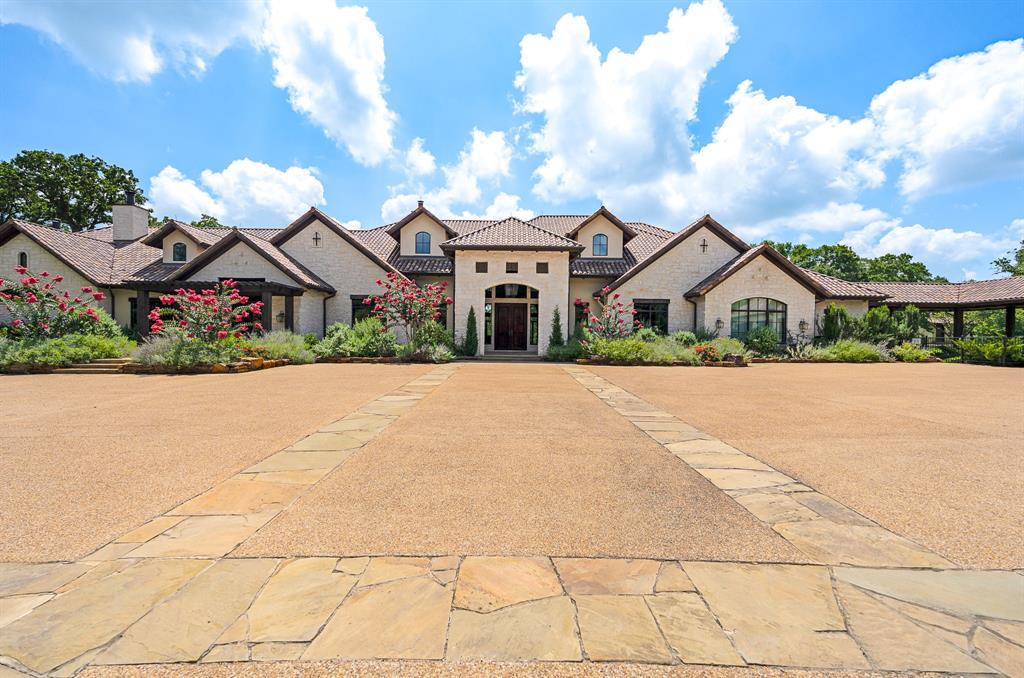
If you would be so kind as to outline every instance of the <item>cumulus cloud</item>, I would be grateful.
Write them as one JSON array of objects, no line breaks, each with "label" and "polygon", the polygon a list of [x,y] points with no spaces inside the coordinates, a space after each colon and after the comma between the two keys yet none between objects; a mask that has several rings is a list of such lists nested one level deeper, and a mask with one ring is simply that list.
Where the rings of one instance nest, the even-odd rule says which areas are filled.
[{"label": "cumulus cloud", "polygon": [[879,155],[885,159],[898,158],[902,163],[902,174],[899,180],[900,191],[911,199],[991,179],[1020,175],[1024,170],[1024,97],[1021,92],[1024,79],[1024,39],[990,44],[985,50],[941,60],[917,77],[895,82],[872,100],[869,111],[879,128]]},{"label": "cumulus cloud", "polygon": [[405,168],[407,173],[411,176],[422,176],[432,174],[436,169],[436,160],[434,155],[424,148],[424,140],[421,138],[414,138],[405,154]]},{"label": "cumulus cloud", "polygon": [[328,138],[345,148],[360,164],[377,165],[392,153],[396,114],[387,106],[384,81],[385,52],[383,38],[365,7],[338,7],[333,0],[286,2],[282,0],[240,0],[236,2],[109,2],[94,4],[75,2],[23,2],[11,0],[0,5],[0,23],[20,23],[44,33],[94,72],[118,81],[146,83],[170,64],[197,75],[207,70],[210,61],[232,44],[243,43],[268,51],[272,59],[275,86],[286,91],[293,109],[322,129]]},{"label": "cumulus cloud", "polygon": [[346,147],[357,162],[375,166],[391,153],[396,115],[389,109],[385,99],[383,82],[385,59],[384,40],[364,7],[338,7],[333,0],[309,0],[299,3],[271,0],[261,41],[271,54],[276,75],[273,84],[287,91],[292,107],[323,129],[327,137]]},{"label": "cumulus cloud", "polygon": [[[504,131],[484,132],[475,128],[470,132],[470,139],[460,152],[457,162],[441,167],[445,180],[442,186],[428,191],[424,186],[412,186],[405,184],[393,187],[393,195],[382,204],[381,215],[385,221],[396,221],[416,207],[417,200],[423,199],[430,210],[439,216],[462,216],[457,207],[472,207],[480,204],[484,195],[484,188],[497,187],[502,179],[510,176],[510,167],[514,150]],[[516,206],[518,210],[518,197],[507,196],[501,200],[507,205],[510,198],[516,198]]]},{"label": "cumulus cloud", "polygon": [[891,219],[887,213],[877,208],[868,208],[856,202],[843,203],[831,202],[822,208],[815,209],[789,216],[766,220],[750,225],[736,227],[737,234],[751,241],[774,237],[788,231],[799,231],[804,243],[812,240],[812,232],[821,233],[842,232],[874,223],[881,223]]},{"label": "cumulus cloud", "polygon": [[21,24],[41,32],[68,51],[79,61],[95,73],[122,82],[149,82],[153,76],[170,65],[197,74],[204,72],[212,59],[235,42],[250,40],[258,35],[262,19],[262,6],[253,0],[225,3],[176,2],[145,3],[125,2],[90,3],[8,0],[0,5],[0,24]]},{"label": "cumulus cloud", "polygon": [[325,205],[324,189],[313,168],[293,166],[282,171],[267,164],[245,158],[234,161],[221,171],[202,170],[198,182],[189,178],[175,167],[167,166],[150,180],[149,195],[155,214],[190,220],[198,217],[203,213],[212,215],[223,223],[246,226],[283,226],[312,206]]},{"label": "cumulus cloud", "polygon": [[543,115],[544,125],[530,137],[533,150],[546,156],[536,171],[535,193],[543,199],[554,201],[583,197],[630,184],[656,182],[665,167],[685,168],[689,164],[690,141],[684,125],[695,117],[699,93],[708,73],[725,55],[738,32],[730,16],[719,0],[708,0],[670,11],[666,31],[646,36],[633,54],[613,49],[604,60],[591,40],[586,18],[566,13],[557,23],[550,37],[537,34],[526,35],[520,43],[521,68],[514,85],[523,92],[522,112]]}]

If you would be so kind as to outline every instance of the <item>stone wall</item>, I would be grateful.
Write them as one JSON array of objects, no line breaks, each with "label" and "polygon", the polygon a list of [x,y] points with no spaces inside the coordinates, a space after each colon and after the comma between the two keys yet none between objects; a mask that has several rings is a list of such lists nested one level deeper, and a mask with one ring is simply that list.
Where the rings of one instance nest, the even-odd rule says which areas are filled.
[{"label": "stone wall", "polygon": [[[542,355],[546,351],[549,339],[553,309],[557,307],[564,323],[569,313],[568,285],[569,261],[567,252],[494,251],[460,250],[455,255],[455,272],[454,317],[455,327],[464,333],[470,306],[474,307],[477,320],[480,355],[484,349],[484,309],[486,289],[500,284],[511,283],[524,284],[539,290],[538,349]],[[536,274],[536,262],[547,262],[550,268],[548,274]],[[518,262],[519,273],[505,273],[505,263]],[[488,262],[488,273],[478,273],[475,270],[477,262]]]},{"label": "stone wall", "polygon": [[608,249],[607,258],[621,258],[623,254],[623,232],[603,216],[598,216],[578,232],[575,239],[585,248],[580,256],[587,258],[594,257],[592,248],[594,235],[599,234],[608,235]]},{"label": "stone wall", "polygon": [[173,261],[173,246],[177,243],[184,243],[186,246],[186,262],[192,261],[202,250],[198,243],[178,230],[173,230],[163,241],[163,263],[181,263]]},{"label": "stone wall", "polygon": [[421,214],[403,228],[398,234],[400,242],[400,253],[404,256],[415,256],[415,234],[422,231],[429,233],[431,237],[430,246],[430,256],[443,256],[443,252],[438,245],[449,238],[445,230],[436,222],[425,214]]}]

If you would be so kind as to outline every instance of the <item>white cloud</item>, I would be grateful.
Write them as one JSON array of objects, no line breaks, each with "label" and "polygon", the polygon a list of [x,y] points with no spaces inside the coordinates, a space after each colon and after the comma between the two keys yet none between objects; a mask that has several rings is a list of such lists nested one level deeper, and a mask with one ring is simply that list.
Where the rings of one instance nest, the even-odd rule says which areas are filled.
[{"label": "white cloud", "polygon": [[254,38],[259,30],[262,12],[260,3],[247,0],[229,3],[204,3],[196,2],[164,3],[108,2],[104,3],[54,2],[8,0],[0,5],[0,24],[13,23],[24,25],[39,31],[66,49],[79,61],[95,73],[119,81],[149,82],[152,77],[170,65],[198,74],[206,70],[208,62],[233,43]]},{"label": "white cloud", "polygon": [[293,166],[283,170],[247,158],[234,161],[221,171],[203,170],[198,183],[170,165],[166,167],[150,180],[149,198],[155,214],[190,220],[198,217],[203,213],[210,214],[225,224],[245,226],[283,226],[310,207],[325,204],[324,187],[311,168]]},{"label": "white cloud", "polygon": [[[470,140],[460,152],[457,163],[441,167],[445,180],[444,185],[432,190],[406,184],[393,187],[393,195],[382,204],[381,215],[385,221],[396,221],[416,207],[417,200],[422,199],[430,210],[440,217],[461,216],[456,207],[480,205],[483,195],[482,181],[487,187],[497,187],[502,179],[510,176],[510,166],[514,151],[504,132],[496,131],[487,133],[475,128],[470,132]],[[508,196],[502,200],[508,205],[508,198],[516,196]]]},{"label": "white cloud", "polygon": [[754,241],[779,235],[787,231],[799,231],[809,241],[813,239],[809,232],[841,232],[872,223],[888,220],[890,216],[879,208],[867,208],[856,202],[844,203],[830,202],[824,207],[788,216],[766,220],[750,225],[740,225],[735,227],[736,233],[749,240]]},{"label": "white cloud", "polygon": [[971,230],[957,230],[950,228],[929,228],[919,224],[903,225],[901,219],[893,218],[874,222],[845,234],[840,242],[850,246],[862,256],[875,257],[885,254],[909,253],[934,270],[950,270],[950,263],[968,263],[992,256],[1006,250],[1012,240],[994,237]]},{"label": "white cloud", "polygon": [[388,107],[384,94],[383,78],[385,61],[384,40],[364,7],[338,7],[333,0],[309,0],[297,3],[273,0],[269,4],[267,19],[262,36],[262,43],[271,53],[276,74],[274,85],[287,90],[292,107],[322,128],[327,136],[345,147],[359,163],[375,166],[391,153],[393,144],[392,134],[396,116]]},{"label": "white cloud", "polygon": [[418,137],[413,139],[405,154],[405,164],[406,172],[412,176],[423,176],[432,174],[436,169],[436,161],[434,155],[424,148],[424,140]]},{"label": "white cloud", "polygon": [[498,220],[513,216],[523,220],[529,220],[535,216],[535,211],[520,207],[520,196],[499,192],[481,214],[470,211],[463,211],[458,217],[469,219],[489,219]]},{"label": "white cloud", "polygon": [[1020,175],[1024,170],[1024,39],[990,44],[985,50],[942,60],[933,65],[926,74],[895,82],[872,100],[869,112],[879,126],[881,158],[899,158],[904,165],[899,184],[901,192],[911,199],[991,179]]},{"label": "white cloud", "polygon": [[566,13],[557,23],[550,37],[536,34],[526,35],[521,42],[521,70],[514,82],[524,95],[520,110],[545,117],[542,129],[531,136],[533,150],[546,156],[536,173],[535,194],[552,201],[588,196],[614,187],[658,180],[665,167],[686,167],[689,161],[690,141],[684,125],[695,117],[699,93],[709,70],[723,58],[738,32],[730,16],[719,0],[706,0],[669,13],[666,32],[646,36],[633,54],[613,49],[602,62],[600,51],[591,41],[586,18]]},{"label": "white cloud", "polygon": [[385,61],[384,40],[365,7],[340,7],[332,0],[309,0],[294,3],[281,0],[240,0],[232,2],[24,2],[9,0],[0,5],[0,23],[17,23],[36,29],[67,49],[74,57],[96,73],[115,80],[146,83],[170,64],[197,75],[207,70],[209,62],[230,45],[241,42],[270,52],[275,73],[274,85],[287,91],[292,107],[322,129],[329,138],[345,148],[358,163],[376,166],[392,152],[395,114],[387,105],[383,81]]}]

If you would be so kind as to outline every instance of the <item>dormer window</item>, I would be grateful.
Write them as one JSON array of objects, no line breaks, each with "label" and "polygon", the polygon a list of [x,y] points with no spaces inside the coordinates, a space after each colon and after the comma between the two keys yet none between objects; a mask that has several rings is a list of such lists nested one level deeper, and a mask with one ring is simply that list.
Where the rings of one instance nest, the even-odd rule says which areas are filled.
[{"label": "dormer window", "polygon": [[312,237],[313,248],[320,248],[322,244],[322,237],[319,231],[315,231]]},{"label": "dormer window", "polygon": [[604,234],[594,234],[592,242],[592,254],[596,257],[608,256],[608,236]]},{"label": "dormer window", "polygon": [[185,243],[179,242],[173,244],[172,249],[172,261],[178,263],[183,263],[187,261],[187,247]]},{"label": "dormer window", "polygon": [[421,231],[415,234],[415,254],[429,254],[431,247],[431,237],[429,233]]}]

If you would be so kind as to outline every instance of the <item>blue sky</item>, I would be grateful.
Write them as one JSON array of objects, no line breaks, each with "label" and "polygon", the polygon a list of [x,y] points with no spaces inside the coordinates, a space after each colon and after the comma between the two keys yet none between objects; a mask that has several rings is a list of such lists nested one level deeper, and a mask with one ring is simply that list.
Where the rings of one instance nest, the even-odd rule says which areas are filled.
[{"label": "blue sky", "polygon": [[951,279],[991,276],[990,262],[1024,233],[1024,5],[1018,2],[922,3],[703,2],[695,3],[372,3],[356,6],[313,0],[303,3],[5,3],[0,10],[0,88],[8,105],[0,121],[0,158],[31,148],[90,153],[135,171],[158,214],[190,219],[205,211],[231,224],[280,226],[313,203],[342,221],[369,227],[398,218],[421,197],[439,214],[487,216],[590,212],[603,202],[625,219],[643,220],[676,230],[707,211],[753,242],[766,237],[815,243],[846,242],[865,255],[908,250]]}]

